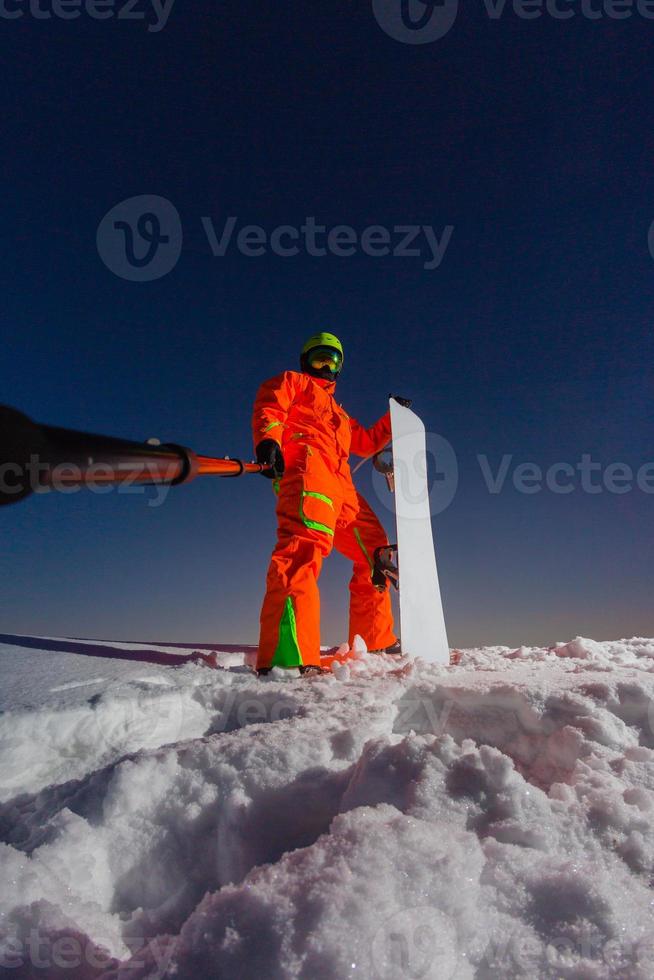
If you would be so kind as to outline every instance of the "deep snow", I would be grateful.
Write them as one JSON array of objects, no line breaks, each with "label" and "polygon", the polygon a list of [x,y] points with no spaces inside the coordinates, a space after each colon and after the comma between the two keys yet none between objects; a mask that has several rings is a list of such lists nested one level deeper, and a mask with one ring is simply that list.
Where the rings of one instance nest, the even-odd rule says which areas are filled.
[{"label": "deep snow", "polygon": [[464,651],[456,667],[363,655],[331,676],[301,680],[288,674],[256,679],[246,665],[252,651],[223,650],[217,671],[188,659],[191,647],[17,638],[0,646],[1,699],[0,732],[0,970],[6,976],[62,978],[304,978],[308,980],[499,977],[650,978],[654,973],[654,707],[654,638],[601,643],[582,638],[547,649],[493,647]]}]

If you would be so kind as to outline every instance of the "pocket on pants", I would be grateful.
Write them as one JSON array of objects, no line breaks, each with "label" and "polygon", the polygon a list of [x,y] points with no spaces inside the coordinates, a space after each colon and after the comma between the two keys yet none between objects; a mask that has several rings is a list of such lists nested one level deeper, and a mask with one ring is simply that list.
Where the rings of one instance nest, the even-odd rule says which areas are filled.
[{"label": "pocket on pants", "polygon": [[300,518],[306,527],[333,537],[335,524],[335,511],[333,499],[321,492],[303,488],[301,492],[300,505]]}]

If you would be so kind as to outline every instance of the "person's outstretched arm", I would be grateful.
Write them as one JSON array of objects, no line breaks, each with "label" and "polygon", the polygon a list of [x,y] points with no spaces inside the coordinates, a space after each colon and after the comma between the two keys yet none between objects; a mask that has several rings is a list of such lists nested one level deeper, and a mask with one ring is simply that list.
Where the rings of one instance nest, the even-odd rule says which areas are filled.
[{"label": "person's outstretched arm", "polygon": [[[352,435],[351,452],[362,457],[369,457],[385,448],[391,438],[391,431],[390,412],[387,412],[377,423],[368,429],[363,428],[355,419],[350,419]],[[411,399],[391,394],[388,398],[393,398],[401,405],[408,408],[412,403]]]},{"label": "person's outstretched arm", "polygon": [[350,418],[352,438],[351,445],[351,452],[356,455],[364,457],[369,457],[382,450],[389,442],[391,438],[391,431],[390,412],[386,412],[374,425],[366,429],[356,419]]}]

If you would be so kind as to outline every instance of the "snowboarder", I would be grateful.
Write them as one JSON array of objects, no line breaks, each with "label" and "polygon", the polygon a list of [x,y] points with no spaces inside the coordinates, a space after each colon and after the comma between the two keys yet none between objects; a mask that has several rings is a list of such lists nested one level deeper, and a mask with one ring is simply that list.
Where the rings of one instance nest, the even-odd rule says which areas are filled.
[{"label": "snowboarder", "polygon": [[266,674],[272,667],[299,668],[303,674],[320,671],[320,606],[318,582],[322,561],[334,547],[354,563],[350,586],[349,643],[359,633],[371,651],[400,653],[394,630],[388,583],[380,591],[371,581],[375,548],[388,546],[388,538],[372,509],[354,487],[348,462],[350,452],[367,458],[385,448],[391,437],[389,412],[368,430],[349,417],[333,396],[343,361],[343,348],[338,338],[330,333],[317,333],[308,340],[301,351],[300,371],[287,371],[263,383],[257,395],[253,415],[253,431],[257,462],[264,464],[277,494],[278,535],[267,575],[267,589],[262,608],[257,671]]}]

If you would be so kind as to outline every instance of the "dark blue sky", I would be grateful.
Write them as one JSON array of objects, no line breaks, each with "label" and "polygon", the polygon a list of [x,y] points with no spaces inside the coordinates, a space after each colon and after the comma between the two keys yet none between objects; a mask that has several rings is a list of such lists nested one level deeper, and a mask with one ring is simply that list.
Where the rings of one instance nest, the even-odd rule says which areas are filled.
[{"label": "dark blue sky", "polygon": [[[449,34],[433,43],[404,45],[380,29],[369,2],[189,5],[178,0],[163,31],[149,34],[143,21],[1,19],[3,108],[1,316],[5,373],[2,400],[45,422],[139,439],[154,435],[212,454],[251,455],[250,411],[259,381],[295,364],[302,341],[319,328],[338,333],[347,350],[339,394],[351,414],[370,424],[384,411],[388,391],[409,395],[429,430],[449,439],[459,462],[459,485],[453,503],[433,520],[451,644],[555,642],[579,633],[601,638],[652,634],[652,492],[586,494],[578,476],[572,494],[519,494],[510,481],[514,464],[578,463],[585,452],[604,467],[619,460],[637,469],[654,458],[652,434],[654,262],[647,245],[653,215],[654,19],[522,20],[510,11],[492,21],[482,5],[465,4]],[[143,640],[254,642],[274,526],[274,503],[268,483],[255,476],[238,482],[206,480],[172,491],[161,507],[147,506],[154,494],[47,496],[4,509],[0,630]],[[429,271],[419,257],[242,255],[233,245],[224,257],[213,257],[200,219],[210,216],[219,233],[230,214],[243,225],[300,227],[309,215],[325,226],[418,225],[455,228],[441,264]],[[98,254],[95,235],[105,213],[136,195],[159,195],[179,211],[185,241],[173,271],[154,282],[130,282],[111,273]],[[336,643],[346,637],[347,564],[334,555],[323,575],[323,640]],[[504,453],[513,457],[502,492],[489,494],[477,456],[497,470]],[[391,513],[379,503],[366,468],[359,482],[391,530]]]}]

